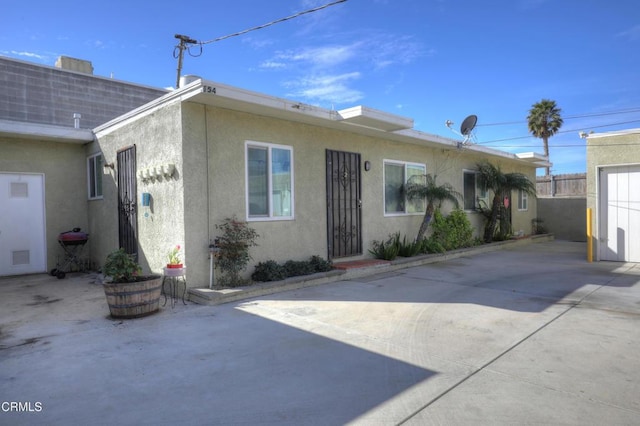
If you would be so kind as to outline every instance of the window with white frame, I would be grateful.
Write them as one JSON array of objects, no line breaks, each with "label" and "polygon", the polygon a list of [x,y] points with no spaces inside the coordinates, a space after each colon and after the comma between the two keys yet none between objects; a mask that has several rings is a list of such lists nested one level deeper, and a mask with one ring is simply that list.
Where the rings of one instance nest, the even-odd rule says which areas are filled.
[{"label": "window with white frame", "polygon": [[103,198],[102,178],[103,172],[103,157],[101,153],[98,153],[87,157],[87,171],[88,193],[88,199],[99,199]]},{"label": "window with white frame", "polygon": [[477,210],[480,200],[487,204],[488,198],[487,190],[483,190],[479,184],[478,173],[474,171],[469,171],[465,170],[463,173],[463,188],[464,206],[464,210]]},{"label": "window with white frame", "polygon": [[404,191],[405,185],[412,177],[426,174],[426,166],[423,164],[386,160],[384,162],[384,195],[385,215],[396,215],[420,213],[425,211],[425,204],[424,200],[408,200]]},{"label": "window with white frame", "polygon": [[518,193],[518,210],[521,211],[527,211],[528,209],[528,195],[525,191],[519,190]]},{"label": "window with white frame", "polygon": [[282,220],[293,219],[294,215],[293,184],[293,151],[291,147],[287,146],[256,142],[246,142],[246,184],[247,216],[248,220]]}]

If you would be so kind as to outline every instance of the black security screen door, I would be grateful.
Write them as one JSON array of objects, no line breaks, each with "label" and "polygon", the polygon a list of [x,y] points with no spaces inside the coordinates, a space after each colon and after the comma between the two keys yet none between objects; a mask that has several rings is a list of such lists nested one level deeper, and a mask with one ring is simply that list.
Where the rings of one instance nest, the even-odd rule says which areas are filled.
[{"label": "black security screen door", "polygon": [[362,254],[362,245],[361,224],[362,220],[361,203],[361,197],[360,154],[346,152],[326,150],[327,218],[328,254],[329,259],[359,255]]},{"label": "black security screen door", "polygon": [[136,184],[136,150],[134,146],[118,151],[117,156],[117,166],[118,194],[119,240],[119,246],[124,249],[127,253],[134,255],[137,261],[137,227]]}]

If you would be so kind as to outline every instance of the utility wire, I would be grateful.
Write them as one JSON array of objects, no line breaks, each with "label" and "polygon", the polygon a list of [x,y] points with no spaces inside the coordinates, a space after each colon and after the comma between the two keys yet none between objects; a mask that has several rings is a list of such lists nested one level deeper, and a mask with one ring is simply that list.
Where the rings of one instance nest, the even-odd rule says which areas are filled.
[{"label": "utility wire", "polygon": [[207,41],[201,41],[197,44],[203,45],[219,41],[233,37],[245,34],[249,32],[265,28],[281,22],[282,22],[296,18],[302,15],[307,14],[321,10],[340,3],[346,2],[348,0],[339,0],[311,9],[296,13],[296,14],[275,20],[265,24],[254,27],[238,32],[229,35],[223,36]]},{"label": "utility wire", "polygon": [[[489,141],[478,142],[477,144],[488,144],[497,142],[501,142],[514,140],[521,139],[525,139],[533,137],[531,134],[526,136],[512,137],[508,138],[500,139]],[[617,125],[628,124],[638,122],[640,122],[640,119],[634,120],[603,125],[597,126],[591,126],[588,128],[596,128],[609,127]],[[556,134],[564,133],[579,132],[584,129],[574,129],[572,130],[566,130],[558,131]]]},{"label": "utility wire", "polygon": [[[571,119],[592,117],[601,116],[622,114],[631,113],[640,111],[640,108],[634,108],[632,109],[622,110],[599,113],[582,114],[564,117],[563,118],[564,120]],[[505,125],[522,124],[528,122],[525,120],[519,120],[521,121],[501,122],[495,123],[477,124],[476,128],[477,127],[483,127]]]},{"label": "utility wire", "polygon": [[[186,35],[176,34],[175,38],[179,40],[179,44],[174,49],[174,58],[178,59],[176,82],[176,88],[180,87],[179,86],[184,54],[185,49],[191,56],[196,57],[202,55],[202,47],[203,45],[219,41],[233,37],[245,34],[249,32],[265,28],[281,22],[293,19],[302,15],[307,14],[321,10],[340,3],[346,2],[348,0],[337,0],[330,3],[311,9],[299,12],[295,14],[258,26],[254,27],[238,32],[207,41],[198,41]],[[200,50],[197,54],[193,54],[190,50],[191,45],[199,45]]]},{"label": "utility wire", "polygon": [[201,46],[207,44],[233,37],[245,34],[249,32],[263,29],[275,24],[289,20],[304,15],[308,13],[316,12],[339,3],[343,3],[348,0],[338,0],[333,2],[325,4],[324,6],[319,6],[315,8],[296,13],[290,16],[283,18],[277,19],[274,21],[268,22],[265,24],[242,31],[213,39],[214,40],[202,41],[198,42]]},{"label": "utility wire", "polygon": [[[613,143],[611,144],[607,143],[605,144],[577,144],[555,145],[550,145],[550,148],[569,148],[578,147],[582,148],[589,147],[599,147],[622,146],[640,146],[640,143]],[[522,148],[531,147],[538,148],[541,146],[538,144],[536,145],[498,145],[490,147],[492,148]]]}]

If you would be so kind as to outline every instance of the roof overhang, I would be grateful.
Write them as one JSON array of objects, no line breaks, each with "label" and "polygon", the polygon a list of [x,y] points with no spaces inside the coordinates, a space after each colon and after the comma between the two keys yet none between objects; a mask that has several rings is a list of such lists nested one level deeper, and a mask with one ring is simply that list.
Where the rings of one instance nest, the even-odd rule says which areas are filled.
[{"label": "roof overhang", "polygon": [[20,122],[0,119],[0,137],[50,141],[55,142],[85,144],[94,140],[94,133],[89,129],[79,129],[67,127],[43,124]]},{"label": "roof overhang", "polygon": [[533,152],[527,152],[515,154],[518,159],[528,162],[539,167],[552,167],[552,164],[547,157],[541,154]]},{"label": "roof overhang", "polygon": [[607,132],[597,133],[590,133],[585,136],[588,141],[589,139],[602,138],[617,136],[621,136],[640,133],[640,128],[634,128],[630,129],[620,130]]},{"label": "roof overhang", "polygon": [[[185,86],[136,109],[94,129],[98,136],[108,133],[141,117],[152,113],[163,106],[177,102],[190,102],[301,123],[309,124],[384,139],[384,140],[450,150],[465,150],[490,157],[511,161],[530,166],[543,167],[526,157],[520,158],[515,154],[473,144],[461,146],[461,141],[427,133],[413,129],[413,120],[392,114],[361,106],[336,111],[243,89],[207,80],[197,79]],[[537,153],[536,161],[544,158]]]},{"label": "roof overhang", "polygon": [[339,110],[338,114],[344,122],[352,124],[371,128],[388,132],[413,128],[414,122],[412,119],[392,114],[362,106],[357,106],[347,109]]}]

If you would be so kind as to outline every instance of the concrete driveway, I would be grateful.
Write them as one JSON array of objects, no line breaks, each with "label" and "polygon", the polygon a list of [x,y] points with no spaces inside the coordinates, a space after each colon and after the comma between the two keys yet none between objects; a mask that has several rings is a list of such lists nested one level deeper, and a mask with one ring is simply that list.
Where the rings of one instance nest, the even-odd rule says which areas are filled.
[{"label": "concrete driveway", "polygon": [[230,425],[234,424],[321,425],[358,424],[384,425],[399,424],[530,424],[609,425],[640,424],[640,264],[585,263],[585,244],[556,241],[516,247],[404,270],[297,290],[219,306],[188,305],[164,308],[159,314],[139,320],[111,321],[101,287],[82,274],[62,280],[44,276],[0,280],[0,424],[24,425],[149,424]]}]

